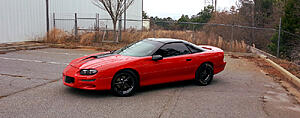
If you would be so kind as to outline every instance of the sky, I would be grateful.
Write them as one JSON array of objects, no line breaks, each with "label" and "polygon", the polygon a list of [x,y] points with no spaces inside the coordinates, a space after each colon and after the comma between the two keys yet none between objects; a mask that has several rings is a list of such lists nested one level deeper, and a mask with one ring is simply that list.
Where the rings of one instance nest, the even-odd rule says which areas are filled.
[{"label": "sky", "polygon": [[[162,18],[165,17],[170,17],[174,19],[179,19],[181,16],[183,14],[191,16],[191,15],[195,15],[201,11],[204,7],[205,0],[144,0],[144,11],[150,16],[157,16]],[[229,10],[231,6],[235,5],[237,0],[218,0],[217,3],[217,10],[220,11],[224,10],[225,9]]]}]

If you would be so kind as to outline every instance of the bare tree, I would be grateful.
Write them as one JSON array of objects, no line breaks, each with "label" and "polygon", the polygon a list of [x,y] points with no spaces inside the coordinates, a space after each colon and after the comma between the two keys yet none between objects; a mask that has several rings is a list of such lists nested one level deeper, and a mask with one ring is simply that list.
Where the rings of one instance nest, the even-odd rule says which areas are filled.
[{"label": "bare tree", "polygon": [[118,41],[118,39],[116,30],[118,19],[120,19],[122,15],[124,12],[125,11],[131,6],[134,0],[93,0],[93,4],[99,8],[103,10],[107,11],[111,18],[113,23],[114,37],[116,41],[117,43]]}]

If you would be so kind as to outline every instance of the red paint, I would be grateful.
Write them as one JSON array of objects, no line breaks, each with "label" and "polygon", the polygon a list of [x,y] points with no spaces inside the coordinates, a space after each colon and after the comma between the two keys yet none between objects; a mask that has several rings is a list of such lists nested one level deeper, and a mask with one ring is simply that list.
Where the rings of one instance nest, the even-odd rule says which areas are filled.
[{"label": "red paint", "polygon": [[[145,57],[134,57],[118,55],[115,55],[97,59],[93,59],[93,58],[82,61],[83,59],[93,55],[86,56],[76,59],[71,62],[65,69],[63,73],[63,77],[65,80],[65,76],[69,76],[75,78],[75,82],[71,84],[63,82],[66,85],[72,87],[81,89],[94,90],[109,90],[111,87],[111,81],[115,74],[119,71],[123,69],[131,69],[137,71],[139,75],[140,82],[140,86],[143,86],[157,84],[170,82],[186,80],[194,79],[196,71],[201,64],[205,62],[209,62],[213,64],[214,70],[214,75],[224,70],[226,63],[223,59],[224,59],[224,52],[220,49],[215,47],[209,46],[199,46],[202,47],[209,48],[210,50],[204,52],[178,56],[165,58],[162,60],[157,61],[153,61],[151,56]],[[82,69],[95,69],[99,72],[95,75],[90,76],[80,75],[79,72]],[[92,80],[95,79],[95,81],[89,82],[81,80]],[[92,54],[95,55],[104,54],[102,53]],[[186,61],[187,59],[191,59],[191,61]]]}]

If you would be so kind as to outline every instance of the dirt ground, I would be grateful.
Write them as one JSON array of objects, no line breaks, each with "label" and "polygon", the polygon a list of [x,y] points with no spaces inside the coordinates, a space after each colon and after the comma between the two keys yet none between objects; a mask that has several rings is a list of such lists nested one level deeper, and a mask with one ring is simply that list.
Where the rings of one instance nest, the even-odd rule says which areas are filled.
[{"label": "dirt ground", "polygon": [[281,66],[287,70],[291,73],[299,78],[300,78],[300,65],[296,65],[295,63],[292,63],[286,60],[271,58],[270,59]]}]

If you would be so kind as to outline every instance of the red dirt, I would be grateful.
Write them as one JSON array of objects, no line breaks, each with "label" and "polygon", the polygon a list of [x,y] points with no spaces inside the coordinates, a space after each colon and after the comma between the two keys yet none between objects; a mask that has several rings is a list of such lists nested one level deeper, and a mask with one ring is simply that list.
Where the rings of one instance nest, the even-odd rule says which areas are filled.
[{"label": "red dirt", "polygon": [[300,66],[290,62],[286,60],[279,59],[271,58],[271,60],[278,64],[282,67],[289,71],[291,73],[299,78],[300,78]]}]

